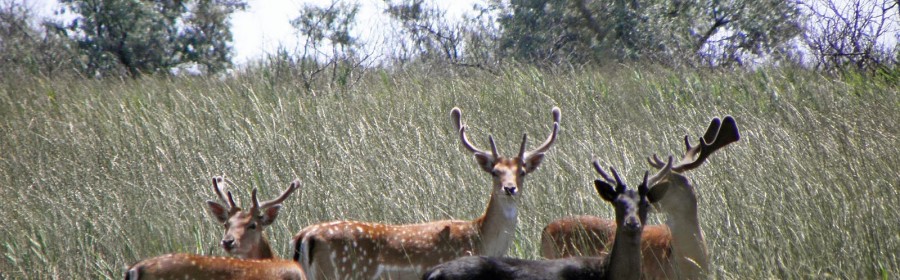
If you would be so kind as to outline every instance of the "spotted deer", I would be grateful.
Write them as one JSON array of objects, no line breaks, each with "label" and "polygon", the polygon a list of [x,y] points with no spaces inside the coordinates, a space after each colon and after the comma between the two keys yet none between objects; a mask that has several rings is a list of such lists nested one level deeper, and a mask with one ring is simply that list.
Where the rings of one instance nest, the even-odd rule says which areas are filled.
[{"label": "spotted deer", "polygon": [[615,179],[615,184],[599,165],[599,161],[595,161],[593,165],[602,178],[595,181],[595,187],[601,197],[614,206],[615,211],[616,237],[609,254],[598,257],[575,257],[545,260],[527,260],[503,257],[469,256],[435,266],[423,275],[422,280],[456,280],[489,279],[616,279],[638,280],[641,276],[641,264],[642,260],[640,247],[643,230],[650,204],[664,198],[668,185],[649,188],[647,184],[654,184],[661,178],[665,178],[667,170],[663,170],[648,181],[648,173],[645,172],[643,179],[637,190],[629,189],[621,180],[615,169],[610,168]]},{"label": "spotted deer", "polygon": [[310,226],[302,230],[294,237],[295,251],[294,260],[301,263],[309,279],[409,279],[418,278],[424,270],[436,264],[470,254],[479,255],[504,256],[511,245],[517,222],[517,202],[526,175],[534,171],[541,163],[545,154],[556,140],[560,121],[560,109],[554,107],[551,111],[553,121],[551,133],[543,143],[534,150],[526,150],[527,134],[523,138],[518,155],[512,158],[500,156],[493,137],[489,137],[491,150],[487,151],[475,147],[469,140],[466,133],[467,128],[462,122],[460,109],[452,108],[451,117],[463,146],[473,153],[478,166],[493,177],[493,184],[485,213],[473,220],[446,220],[415,224],[394,225],[354,221],[335,221]]},{"label": "spotted deer", "polygon": [[[741,139],[735,120],[728,115],[724,119],[714,118],[696,147],[691,145],[688,136],[684,138],[686,153],[677,164],[667,165],[655,155],[647,159],[651,166],[658,169],[671,169],[667,176],[663,177],[657,185],[652,187],[668,186],[668,193],[662,200],[655,204],[661,211],[667,213],[667,220],[665,224],[657,225],[648,225],[643,232],[642,242],[644,279],[667,279],[676,278],[693,279],[704,278],[709,269],[708,254],[698,216],[697,197],[695,189],[682,173],[700,167],[713,152]],[[543,230],[541,244],[541,253],[543,257],[552,259],[576,256],[596,256],[604,254],[609,250],[608,245],[614,241],[616,230],[611,221],[596,216],[578,216],[559,219],[548,224]]]},{"label": "spotted deer", "polygon": [[282,279],[306,279],[301,266],[294,261],[276,258],[262,230],[273,223],[284,200],[299,187],[299,180],[295,180],[278,198],[260,203],[257,198],[257,189],[252,190],[252,205],[247,212],[237,206],[230,191],[223,195],[223,177],[215,176],[213,180],[213,188],[218,197],[226,206],[214,201],[207,201],[209,210],[218,221],[224,224],[225,234],[221,243],[226,252],[235,257],[217,257],[188,254],[169,254],[143,260],[131,266],[126,272],[125,279],[241,279],[245,280]]}]

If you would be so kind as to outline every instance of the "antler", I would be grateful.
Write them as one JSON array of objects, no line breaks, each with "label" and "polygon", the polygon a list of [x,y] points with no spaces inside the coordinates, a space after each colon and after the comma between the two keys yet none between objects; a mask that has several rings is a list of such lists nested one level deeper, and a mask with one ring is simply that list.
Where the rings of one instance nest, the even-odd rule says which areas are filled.
[{"label": "antler", "polygon": [[[714,152],[719,149],[739,140],[740,138],[739,131],[734,118],[730,116],[726,116],[722,121],[718,118],[713,118],[704,136],[700,138],[700,144],[697,146],[692,146],[687,135],[685,137],[686,152],[684,156],[678,163],[671,167],[671,170],[678,172],[688,171],[698,167]],[[663,168],[666,164],[661,161],[655,153],[651,158],[648,158],[648,163],[655,168]],[[668,164],[671,165],[671,157]],[[654,175],[654,178],[658,176]]]},{"label": "antler", "polygon": [[234,202],[233,197],[230,191],[227,192],[227,200],[223,193],[224,188],[218,184],[225,182],[224,176],[215,176],[212,178],[213,184],[213,188],[219,199],[223,202],[228,204],[230,210],[237,209],[236,203]]},{"label": "antler", "polygon": [[265,209],[281,203],[288,198],[290,194],[299,188],[299,180],[295,179],[285,191],[279,196],[275,199],[259,203],[256,195],[257,191],[255,188],[252,193],[253,206],[258,209]]},{"label": "antler", "polygon": [[[461,141],[464,147],[472,152],[486,155],[490,154],[487,151],[477,148],[469,141],[467,136],[465,132],[467,128],[462,122],[461,117],[461,111],[458,107],[454,107],[451,111],[451,117],[460,135]],[[492,136],[489,136],[489,141],[491,149],[491,154],[494,158],[498,158],[499,154]]]},{"label": "antler", "polygon": [[[551,133],[548,137],[540,146],[533,150],[528,152],[520,153],[520,155],[523,160],[529,158],[534,155],[539,154],[545,153],[551,146],[555,141],[558,134],[559,124],[561,120],[561,110],[557,107],[553,107],[551,111],[552,116],[554,121],[553,126]],[[523,139],[522,148],[523,152],[525,148],[525,139]]]},{"label": "antler", "polygon": [[[612,172],[615,179],[616,187],[616,192],[621,193],[625,191],[625,184],[621,180],[617,172],[613,167],[609,167],[610,171]],[[608,174],[604,171],[600,164],[599,158],[598,160],[593,161],[593,166],[599,174],[606,182],[610,183],[614,182],[610,178]]]},{"label": "antler", "polygon": [[[652,176],[649,180],[645,177],[645,183],[647,183],[647,186],[653,186],[667,177],[672,170],[673,160],[673,156],[670,155],[667,160],[666,164],[662,167],[653,166],[660,169],[657,173]],[[654,154],[654,159],[658,162],[660,161]],[[653,165],[653,163],[650,164]],[[649,157],[648,160],[649,162]]]},{"label": "antler", "polygon": [[[545,153],[552,145],[555,141],[558,135],[559,123],[561,120],[561,110],[557,107],[552,107],[551,114],[554,121],[551,133],[545,141],[538,147],[531,151],[526,151],[527,134],[523,135],[523,138],[519,154],[519,158],[523,161],[535,155]],[[451,111],[451,117],[453,122],[460,134],[460,138],[463,146],[472,152],[488,155],[487,151],[475,147],[469,140],[466,133],[467,126],[462,123],[461,111],[458,107],[454,107]],[[495,158],[499,158],[499,154],[492,136],[489,136],[489,140],[491,149],[491,155]]]}]

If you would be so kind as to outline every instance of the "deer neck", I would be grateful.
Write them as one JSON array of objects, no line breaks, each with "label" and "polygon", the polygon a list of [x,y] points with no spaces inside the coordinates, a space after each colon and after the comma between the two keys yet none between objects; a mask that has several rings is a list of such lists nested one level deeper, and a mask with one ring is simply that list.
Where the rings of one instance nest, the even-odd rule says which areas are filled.
[{"label": "deer neck", "polygon": [[699,277],[703,271],[707,271],[708,265],[708,255],[703,232],[699,222],[696,192],[684,176],[671,176],[671,182],[678,185],[673,185],[661,202],[667,214],[666,224],[670,228],[672,236],[672,251],[673,257],[678,263],[679,270],[692,276],[682,275],[691,278]]},{"label": "deer neck", "polygon": [[477,254],[497,257],[501,256],[505,256],[512,242],[517,222],[517,207],[515,198],[504,194],[492,193],[490,200],[484,214],[475,221],[476,227],[478,227],[480,235],[480,246],[476,246],[477,250],[481,250]]},{"label": "deer neck", "polygon": [[274,254],[272,250],[269,242],[265,236],[261,236],[259,244],[248,253],[243,259],[271,259],[275,258]]},{"label": "deer neck", "polygon": [[608,279],[640,279],[640,268],[642,264],[641,247],[641,233],[627,233],[620,228],[617,228],[614,244],[609,256],[609,262]]}]

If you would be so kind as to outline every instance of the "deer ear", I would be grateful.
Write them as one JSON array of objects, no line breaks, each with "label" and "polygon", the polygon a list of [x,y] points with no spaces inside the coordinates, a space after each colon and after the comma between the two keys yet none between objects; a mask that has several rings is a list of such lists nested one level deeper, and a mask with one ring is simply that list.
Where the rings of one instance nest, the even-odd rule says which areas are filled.
[{"label": "deer ear", "polygon": [[614,202],[618,194],[615,190],[613,186],[602,180],[594,180],[596,190],[601,197],[601,198],[609,202]]},{"label": "deer ear", "polygon": [[209,200],[206,201],[209,210],[212,215],[221,223],[225,223],[228,219],[230,214],[228,209],[222,205],[216,202]]},{"label": "deer ear", "polygon": [[526,173],[530,173],[534,171],[541,163],[544,158],[544,154],[543,153],[539,153],[539,154],[532,155],[526,159],[524,161],[524,168]]},{"label": "deer ear", "polygon": [[665,195],[669,189],[670,185],[672,185],[667,182],[655,185],[651,188],[647,194],[647,200],[651,203],[655,203],[661,200]]},{"label": "deer ear", "polygon": [[493,156],[481,153],[475,153],[474,155],[477,163],[483,170],[489,173],[493,173],[494,163],[494,158]]},{"label": "deer ear", "polygon": [[260,218],[260,224],[264,226],[266,226],[270,225],[274,222],[278,215],[279,211],[282,206],[281,204],[277,204],[272,206],[265,209],[264,210],[262,215]]}]

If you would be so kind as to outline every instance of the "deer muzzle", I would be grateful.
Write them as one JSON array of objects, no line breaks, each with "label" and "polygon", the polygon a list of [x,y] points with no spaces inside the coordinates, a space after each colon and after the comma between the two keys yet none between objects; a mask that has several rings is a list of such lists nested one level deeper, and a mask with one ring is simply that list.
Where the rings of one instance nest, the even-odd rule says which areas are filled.
[{"label": "deer muzzle", "polygon": [[509,185],[504,185],[502,188],[503,190],[506,195],[512,196],[517,194],[517,188],[515,185],[511,184]]},{"label": "deer muzzle", "polygon": [[222,246],[225,250],[230,252],[231,251],[235,248],[235,240],[230,238],[226,239],[223,239],[221,242]]}]

